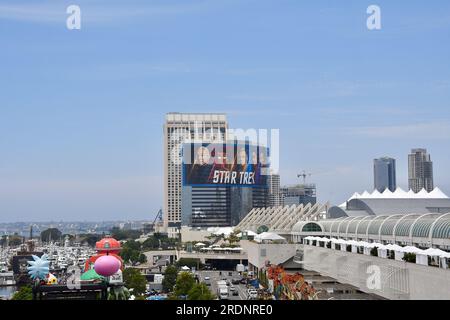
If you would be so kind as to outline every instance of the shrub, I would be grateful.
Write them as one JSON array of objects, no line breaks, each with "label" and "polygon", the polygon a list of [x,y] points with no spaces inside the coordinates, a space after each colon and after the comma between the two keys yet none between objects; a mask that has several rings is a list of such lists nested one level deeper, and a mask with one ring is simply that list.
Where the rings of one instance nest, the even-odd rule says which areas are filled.
[{"label": "shrub", "polygon": [[416,261],[416,255],[413,253],[405,253],[402,259],[402,260],[406,262],[415,263]]}]

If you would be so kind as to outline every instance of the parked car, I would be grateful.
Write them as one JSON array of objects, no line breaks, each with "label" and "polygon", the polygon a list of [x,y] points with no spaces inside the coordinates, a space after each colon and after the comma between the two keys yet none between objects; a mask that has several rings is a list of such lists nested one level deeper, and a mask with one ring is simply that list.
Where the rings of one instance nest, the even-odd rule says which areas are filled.
[{"label": "parked car", "polygon": [[229,272],[228,273],[229,276],[233,276],[233,272],[231,271]]},{"label": "parked car", "polygon": [[234,296],[238,296],[239,294],[237,290],[233,291],[232,292],[233,297]]},{"label": "parked car", "polygon": [[209,281],[210,279],[210,277],[209,276],[205,276],[204,279],[205,281]]},{"label": "parked car", "polygon": [[237,278],[233,279],[232,278],[232,282],[231,280],[232,284],[237,285],[235,284],[240,284],[240,279],[235,279]]},{"label": "parked car", "polygon": [[236,289],[234,286],[230,286],[229,290],[233,292],[237,290]]}]

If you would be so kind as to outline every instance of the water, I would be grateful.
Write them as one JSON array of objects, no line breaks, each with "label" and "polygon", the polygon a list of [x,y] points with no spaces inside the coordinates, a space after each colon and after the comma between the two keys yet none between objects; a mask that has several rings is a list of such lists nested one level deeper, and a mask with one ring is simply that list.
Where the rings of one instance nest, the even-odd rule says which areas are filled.
[{"label": "water", "polygon": [[0,297],[8,299],[10,299],[15,292],[17,291],[17,287],[13,286],[1,286],[0,289]]}]

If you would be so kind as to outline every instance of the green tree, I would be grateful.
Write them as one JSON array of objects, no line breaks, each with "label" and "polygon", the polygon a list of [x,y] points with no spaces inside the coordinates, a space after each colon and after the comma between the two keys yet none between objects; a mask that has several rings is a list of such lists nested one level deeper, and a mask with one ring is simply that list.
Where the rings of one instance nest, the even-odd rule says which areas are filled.
[{"label": "green tree", "polygon": [[233,232],[228,236],[228,239],[227,239],[230,245],[232,245],[239,242],[240,241],[240,237],[239,239],[238,235],[240,232],[241,231],[237,230]]},{"label": "green tree", "polygon": [[412,253],[405,253],[402,259],[402,260],[407,262],[414,263],[416,262],[416,254]]},{"label": "green tree", "polygon": [[146,255],[145,255],[141,253],[139,257],[139,263],[140,263],[142,264],[147,262],[147,258]]},{"label": "green tree", "polygon": [[200,283],[198,284],[194,284],[194,285],[188,293],[188,300],[214,300],[215,297],[204,283]]},{"label": "green tree", "polygon": [[41,232],[40,237],[42,242],[52,241],[56,241],[61,239],[62,235],[61,231],[56,228],[50,228]]},{"label": "green tree", "polygon": [[140,271],[134,268],[128,268],[123,271],[123,277],[125,285],[128,289],[133,289],[133,294],[136,296],[142,295],[146,291],[146,287],[147,281],[144,275],[141,274]]},{"label": "green tree", "polygon": [[111,236],[117,240],[126,240],[130,239],[134,240],[138,238],[139,238],[142,233],[142,231],[138,230],[123,230],[118,227],[113,227],[111,230]]},{"label": "green tree", "polygon": [[145,250],[150,250],[159,248],[160,244],[159,240],[153,236],[151,236],[145,240],[142,244],[142,248]]},{"label": "green tree", "polygon": [[141,248],[141,244],[138,242],[134,240],[130,240],[126,242],[123,245],[124,248],[129,248],[133,250],[140,250]]},{"label": "green tree", "polygon": [[167,267],[165,271],[164,276],[162,283],[164,293],[165,292],[172,292],[174,287],[176,283],[178,271],[176,267],[172,265],[171,265]]},{"label": "green tree", "polygon": [[180,272],[180,273],[177,278],[175,286],[175,294],[177,297],[182,296],[186,296],[193,287],[195,283],[195,281],[194,277],[191,273],[187,272]]},{"label": "green tree", "polygon": [[20,291],[15,292],[12,298],[12,300],[32,300],[33,296],[32,292],[32,288],[29,286],[23,286],[18,290]]},{"label": "green tree", "polygon": [[123,260],[127,262],[129,261],[133,264],[139,263],[137,262],[143,263],[147,261],[145,256],[141,252],[141,244],[138,242],[133,240],[129,240],[123,244],[123,247],[120,253],[120,255],[123,259]]},{"label": "green tree", "polygon": [[373,248],[372,248],[370,252],[371,256],[373,256],[377,257],[378,255],[378,249],[379,248],[375,247]]}]

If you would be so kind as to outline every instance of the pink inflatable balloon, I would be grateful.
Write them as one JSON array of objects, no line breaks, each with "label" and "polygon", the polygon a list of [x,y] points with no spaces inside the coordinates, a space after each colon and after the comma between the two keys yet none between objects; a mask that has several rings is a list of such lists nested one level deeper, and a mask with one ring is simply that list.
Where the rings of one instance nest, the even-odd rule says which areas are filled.
[{"label": "pink inflatable balloon", "polygon": [[96,273],[102,276],[108,277],[116,273],[120,268],[121,264],[119,260],[113,256],[106,255],[101,257],[100,257],[96,260],[94,265],[94,269]]}]

